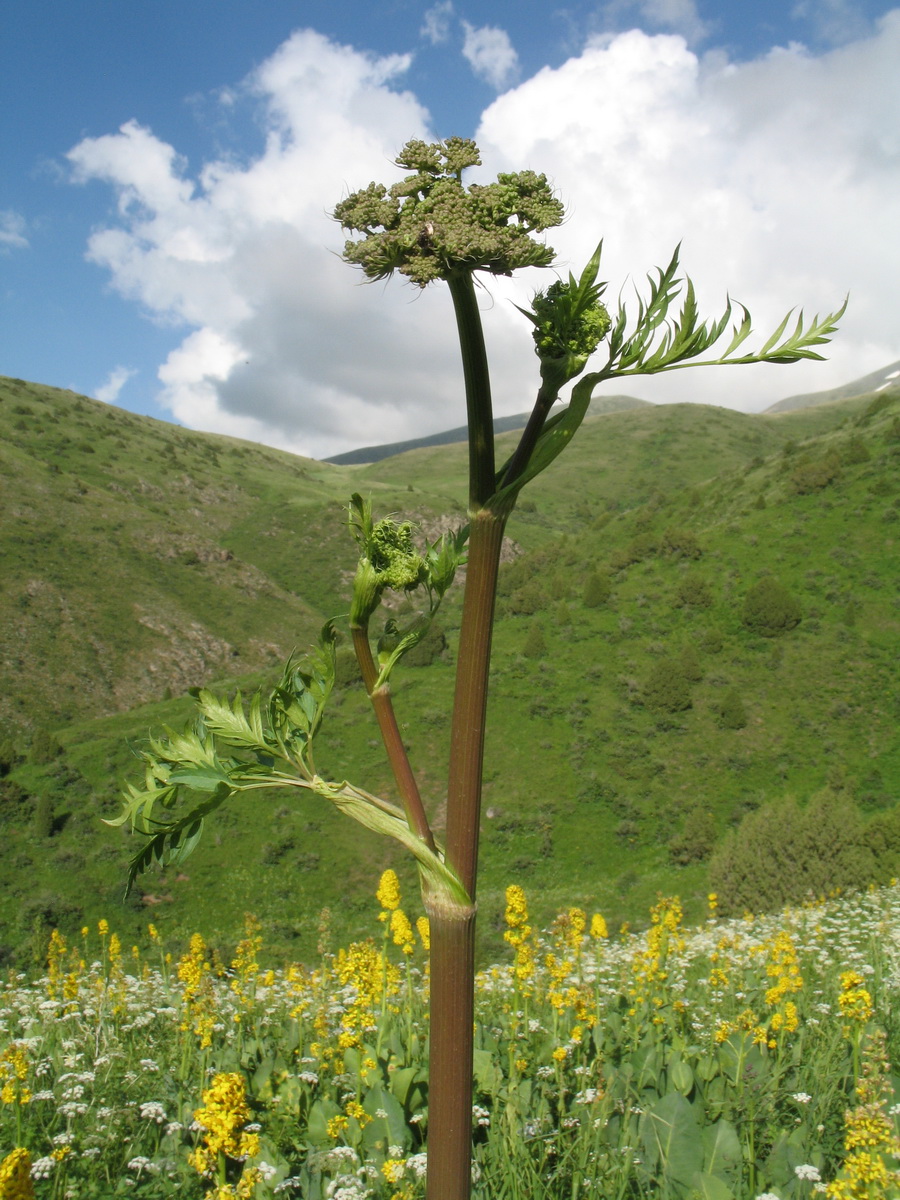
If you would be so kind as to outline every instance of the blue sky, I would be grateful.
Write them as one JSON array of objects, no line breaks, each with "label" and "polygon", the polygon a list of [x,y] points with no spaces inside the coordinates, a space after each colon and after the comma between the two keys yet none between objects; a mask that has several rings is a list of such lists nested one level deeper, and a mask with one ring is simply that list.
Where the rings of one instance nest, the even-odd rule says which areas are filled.
[{"label": "blue sky", "polygon": [[[616,0],[555,6],[524,0],[338,3],[224,0],[33,0],[4,7],[4,45],[11,47],[0,84],[0,372],[66,387],[197,428],[247,436],[315,455],[437,430],[458,423],[463,412],[445,298],[432,288],[420,298],[400,285],[365,289],[335,257],[341,241],[326,212],[346,190],[395,177],[390,157],[408,136],[478,136],[488,172],[526,167],[548,171],[569,206],[570,218],[553,242],[565,267],[577,267],[604,234],[610,280],[640,277],[684,238],[684,261],[712,309],[729,289],[751,307],[761,332],[793,304],[827,310],[851,292],[851,310],[826,366],[673,376],[629,389],[651,400],[699,400],[753,410],[791,392],[834,386],[900,358],[896,293],[900,180],[900,10],[881,3],[832,0],[723,5],[681,0]],[[485,318],[498,375],[497,411],[521,411],[529,405],[533,378],[528,336],[512,304],[542,282],[538,277],[484,293]]]}]

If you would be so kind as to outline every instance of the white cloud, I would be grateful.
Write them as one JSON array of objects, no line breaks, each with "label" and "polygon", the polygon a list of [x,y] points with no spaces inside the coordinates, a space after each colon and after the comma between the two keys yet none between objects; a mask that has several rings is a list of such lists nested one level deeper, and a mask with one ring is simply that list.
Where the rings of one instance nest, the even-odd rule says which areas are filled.
[{"label": "white cloud", "polygon": [[554,245],[577,265],[603,234],[607,251],[605,278],[642,277],[651,265],[665,263],[674,244],[684,238],[683,260],[708,308],[721,305],[727,290],[749,304],[759,330],[775,325],[792,302],[813,310],[836,307],[849,289],[852,303],[838,338],[825,352],[834,364],[828,369],[815,365],[677,373],[638,385],[637,394],[668,399],[697,399],[739,407],[761,407],[782,395],[846,382],[900,357],[895,298],[900,249],[896,236],[900,212],[900,95],[895,83],[900,50],[900,10],[885,16],[877,35],[816,58],[799,47],[774,51],[756,62],[732,65],[720,56],[700,61],[679,36],[648,36],[638,31],[597,40],[557,70],[547,69],[499,99],[485,112],[477,138],[490,165],[504,169],[527,163],[545,170],[568,201],[571,220],[553,236]]},{"label": "white cloud", "polygon": [[103,384],[94,391],[94,398],[105,403],[113,404],[117,401],[123,387],[137,373],[136,369],[119,365],[111,370]]},{"label": "white cloud", "polygon": [[419,34],[433,45],[437,45],[448,41],[450,34],[450,23],[454,13],[453,0],[440,0],[425,12],[423,22]]},{"label": "white cloud", "polygon": [[637,15],[643,24],[654,30],[663,30],[680,34],[690,43],[702,41],[710,32],[711,26],[700,17],[695,0],[610,0],[599,10],[604,24],[617,26],[633,18],[631,14]]},{"label": "white cloud", "polygon": [[865,36],[871,32],[871,25],[856,0],[800,0],[794,6],[791,12],[792,17],[807,21],[816,40],[832,45],[840,45]]},{"label": "white cloud", "polygon": [[29,243],[25,235],[26,225],[25,219],[18,213],[12,210],[0,210],[0,252],[16,249],[28,248]]},{"label": "white cloud", "polygon": [[[894,83],[900,43],[900,10],[883,19],[876,34],[818,57],[796,46],[741,65],[720,55],[699,59],[679,36],[630,33],[596,39],[558,69],[547,68],[496,100],[485,113],[477,136],[486,162],[482,175],[526,167],[546,171],[568,203],[569,220],[551,236],[565,267],[579,268],[602,234],[605,238],[604,277],[618,283],[665,262],[678,239],[705,308],[719,310],[728,289],[751,306],[759,333],[768,332],[793,302],[814,310],[837,306],[849,288],[852,304],[826,365],[690,372],[609,386],[653,399],[693,400],[757,409],[789,393],[836,386],[900,358],[895,286],[900,269],[900,94]],[[399,282],[365,286],[340,259],[342,234],[327,214],[341,196],[371,181],[398,178],[390,161],[408,137],[432,137],[427,114],[411,93],[398,90],[408,58],[370,56],[301,30],[265,61],[231,102],[262,101],[267,115],[264,144],[250,163],[211,161],[192,179],[177,152],[133,121],[107,137],[84,140],[69,154],[78,180],[104,179],[115,189],[119,215],[91,238],[88,251],[122,293],[187,334],[159,369],[163,402],[185,424],[319,455],[449,428],[465,420],[458,352],[446,288],[416,290]],[[532,271],[520,280],[491,280],[482,297],[498,414],[528,408],[536,381],[526,323],[507,300],[521,302],[548,277]]]},{"label": "white cloud", "polygon": [[518,72],[518,57],[508,35],[504,30],[494,27],[473,27],[468,21],[463,21],[464,39],[463,54],[476,76],[484,80],[498,91],[508,85]]}]

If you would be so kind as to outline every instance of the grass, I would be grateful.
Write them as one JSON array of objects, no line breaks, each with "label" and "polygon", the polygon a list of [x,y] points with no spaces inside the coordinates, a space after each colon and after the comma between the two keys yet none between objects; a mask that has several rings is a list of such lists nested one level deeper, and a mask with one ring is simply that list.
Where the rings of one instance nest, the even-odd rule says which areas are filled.
[{"label": "grass", "polygon": [[[832,1199],[886,1200],[897,1191],[897,1113],[891,1071],[900,1051],[893,995],[900,966],[895,930],[900,919],[898,886],[814,902],[773,915],[685,926],[677,899],[657,900],[646,933],[609,936],[602,918],[570,905],[539,935],[528,914],[528,894],[516,884],[505,892],[505,952],[478,976],[473,1133],[476,1197],[507,1200],[560,1200],[582,1195],[621,1200],[742,1200],[752,1197],[804,1200],[825,1189]],[[317,961],[309,966],[271,967],[258,920],[247,917],[242,940],[226,958],[200,934],[174,948],[152,927],[147,953],[132,948],[105,919],[69,939],[53,936],[48,967],[38,978],[9,974],[0,997],[5,1048],[0,1057],[0,1146],[28,1150],[37,1200],[134,1197],[303,1197],[307,1200],[413,1200],[422,1195],[427,1139],[428,978],[422,927],[415,933],[390,879],[381,878],[379,917],[354,944],[338,946],[326,920],[319,925]]]},{"label": "grass", "polygon": [[[679,894],[691,921],[704,912],[711,853],[747,812],[792,794],[803,802],[827,785],[842,792],[867,820],[894,811],[900,779],[895,672],[900,636],[896,586],[896,395],[882,394],[765,418],[696,406],[646,407],[589,418],[560,467],[540,479],[510,523],[509,560],[502,573],[489,722],[480,898],[482,962],[500,952],[505,884],[512,874],[534,894],[535,920],[546,925],[563,905],[601,906],[613,924],[640,923],[659,892]],[[128,941],[142,941],[148,914],[176,941],[198,926],[229,955],[248,907],[263,921],[268,946],[284,961],[314,955],[320,909],[330,905],[343,939],[360,937],[366,922],[371,875],[392,866],[411,887],[412,873],[393,851],[325,810],[266,793],[223,814],[182,873],[146,877],[132,902],[121,902],[127,839],[99,823],[115,812],[120,781],[138,768],[133,750],[149,732],[188,719],[184,689],[197,683],[246,693],[271,679],[280,657],[309,642],[322,619],[345,609],[354,548],[344,529],[342,506],[353,489],[372,493],[376,511],[409,514],[434,535],[442,522],[461,522],[465,448],[421,449],[370,467],[335,467],[229,439],[191,433],[38,385],[0,380],[0,487],[10,520],[0,529],[6,570],[0,589],[4,722],[2,954],[17,965],[41,960],[53,925],[70,934],[106,916]],[[459,603],[452,594],[440,616],[449,647],[444,658],[398,674],[397,709],[426,800],[439,828]],[[363,695],[342,687],[328,717],[326,763],[335,776],[390,795],[391,781]],[[800,604],[803,620],[780,638],[760,637],[741,622],[744,594],[766,572],[776,575]],[[693,655],[688,709],[661,712],[647,703],[646,685],[656,667]],[[599,568],[608,574],[612,593],[597,609],[582,604],[587,575]],[[735,690],[747,714],[744,728],[721,728],[720,705]],[[884,881],[899,870],[897,846],[887,847],[872,877]],[[48,757],[28,748],[48,728],[62,749]],[[523,652],[536,622],[546,649],[536,660]],[[712,834],[685,848],[686,833],[701,816]],[[822,463],[838,465],[825,483],[807,488]],[[701,604],[682,599],[692,579],[700,585]],[[51,807],[49,830],[37,820],[40,802]]]}]

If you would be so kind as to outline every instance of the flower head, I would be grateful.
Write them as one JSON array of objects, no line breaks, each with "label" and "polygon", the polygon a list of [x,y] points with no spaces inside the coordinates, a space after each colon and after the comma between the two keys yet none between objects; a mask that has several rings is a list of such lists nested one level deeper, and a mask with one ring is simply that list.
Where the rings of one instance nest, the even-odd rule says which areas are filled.
[{"label": "flower head", "polygon": [[380,279],[398,271],[420,286],[455,273],[482,270],[505,276],[521,266],[549,266],[555,254],[551,248],[534,241],[531,234],[561,224],[565,211],[544,177],[531,171],[501,173],[493,184],[463,186],[462,171],[481,164],[477,147],[471,139],[453,138],[435,144],[412,139],[398,155],[397,164],[415,172],[389,188],[374,182],[337,204],[333,215],[347,231],[363,233],[361,240],[345,242],[344,260],[361,267],[370,279]]}]

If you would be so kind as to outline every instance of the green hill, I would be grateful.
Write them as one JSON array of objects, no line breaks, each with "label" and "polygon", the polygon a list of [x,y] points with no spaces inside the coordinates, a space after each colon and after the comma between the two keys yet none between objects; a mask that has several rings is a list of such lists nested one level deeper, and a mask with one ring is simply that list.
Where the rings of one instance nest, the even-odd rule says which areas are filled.
[{"label": "green hill", "polygon": [[[659,891],[681,893],[690,915],[703,911],[711,855],[743,817],[792,796],[802,802],[829,786],[881,839],[860,871],[896,874],[900,843],[890,823],[900,785],[897,669],[900,621],[896,587],[900,394],[889,390],[827,405],[758,417],[694,405],[644,407],[590,417],[564,458],[528,492],[510,524],[495,643],[485,796],[481,935],[486,949],[495,946],[505,884],[519,881],[536,897],[535,920],[545,922],[564,904],[603,909],[612,923],[640,918]],[[217,818],[183,873],[145,877],[143,891],[121,908],[127,838],[98,822],[115,811],[121,778],[136,768],[130,744],[189,715],[184,688],[211,681],[245,690],[271,677],[278,658],[310,640],[321,619],[345,610],[354,555],[342,508],[354,489],[371,494],[377,511],[409,514],[429,534],[463,520],[465,446],[422,448],[361,468],[318,463],[226,438],[193,433],[53,389],[0,379],[2,714],[0,801],[5,828],[0,943],[6,956],[22,962],[55,922],[71,928],[104,915],[136,939],[149,918],[174,937],[197,928],[224,944],[236,936],[245,910],[258,914],[277,955],[310,955],[322,905],[332,906],[343,937],[366,930],[376,873],[393,864],[412,888],[412,872],[394,850],[327,810],[264,793]],[[441,615],[447,650],[430,664],[402,671],[395,690],[399,717],[439,827],[459,597]],[[328,771],[389,795],[389,774],[364,697],[350,686],[339,689],[329,723]],[[776,579],[789,598],[751,604],[757,583]]]}]

